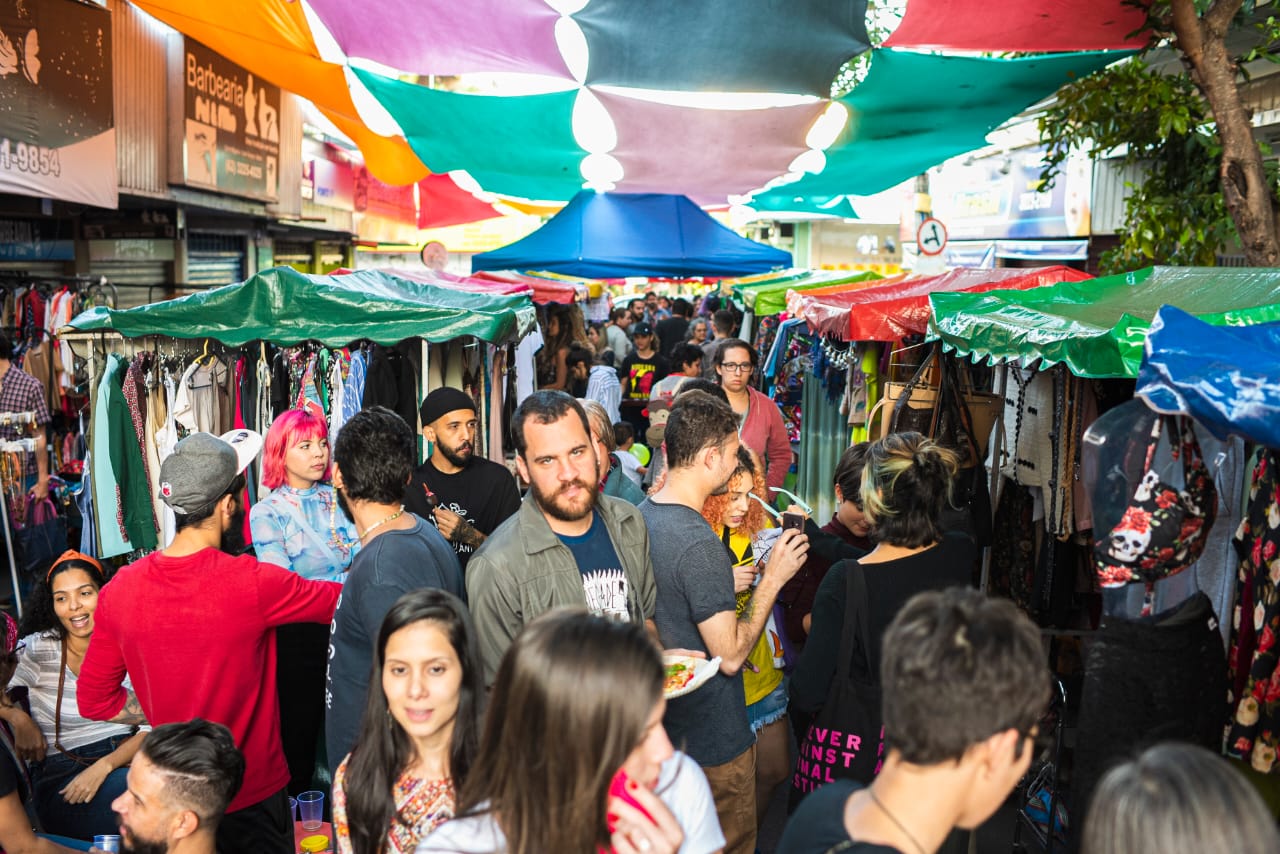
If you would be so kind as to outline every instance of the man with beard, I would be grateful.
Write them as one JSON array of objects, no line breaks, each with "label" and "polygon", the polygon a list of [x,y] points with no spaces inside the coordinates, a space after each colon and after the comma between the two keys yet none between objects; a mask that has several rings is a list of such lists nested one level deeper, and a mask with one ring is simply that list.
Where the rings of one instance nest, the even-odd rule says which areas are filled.
[{"label": "man with beard", "polygon": [[276,680],[276,626],[299,622],[328,623],[343,587],[337,582],[313,581],[250,556],[232,556],[222,549],[230,533],[242,530],[243,508],[238,506],[244,486],[244,470],[262,447],[262,438],[250,430],[237,430],[223,438],[197,432],[182,440],[160,466],[160,496],[175,511],[176,531],[172,544],[121,569],[100,591],[93,638],[78,677],[77,700],[80,713],[91,720],[117,719],[129,696],[122,684],[127,671],[146,721],[156,726],[200,717],[227,725],[245,759],[244,783],[217,829],[220,850],[292,853],[293,831],[286,800],[289,773],[282,748]]},{"label": "man with beard", "polygon": [[444,386],[429,393],[420,408],[423,437],[431,443],[432,455],[415,470],[404,496],[405,509],[433,523],[453,546],[464,572],[471,555],[497,527],[519,508],[520,496],[513,477],[507,467],[478,456],[474,452],[478,423],[474,400],[463,391]]},{"label": "man with beard", "polygon": [[216,850],[216,831],[231,800],[240,787],[245,773],[245,761],[225,726],[198,719],[185,723],[174,723],[157,727],[149,734],[130,765],[127,790],[112,803],[120,825],[123,854],[213,854]]},{"label": "man with beard", "polygon": [[339,503],[356,524],[361,547],[353,561],[333,618],[325,699],[326,709],[325,734],[328,763],[331,775],[354,746],[365,702],[379,629],[389,609],[404,593],[421,588],[439,588],[460,597],[464,596],[461,568],[453,549],[436,528],[405,509],[402,498],[413,469],[416,441],[412,429],[396,412],[376,405],[358,413],[343,426],[333,447],[333,484]]},{"label": "man with beard", "polygon": [[760,579],[740,613],[736,601],[733,557],[701,513],[707,498],[725,489],[738,463],[738,419],[728,404],[703,391],[689,391],[677,396],[665,432],[668,471],[663,487],[639,506],[651,533],[658,590],[655,619],[663,647],[689,650],[720,659],[719,673],[696,691],[669,701],[663,723],[671,740],[702,766],[711,788],[729,854],[750,854],[756,845],[755,738],[748,720],[742,669],[765,627],[780,588],[802,567],[808,547],[806,535],[797,530],[784,530],[758,571]]},{"label": "man with beard", "polygon": [[531,486],[517,513],[497,528],[470,560],[466,581],[487,685],[492,684],[504,652],[526,622],[557,606],[587,607],[591,612],[637,623],[651,623],[656,595],[647,528],[637,510],[626,501],[599,494],[597,462],[586,414],[576,400],[561,391],[539,391],[524,400],[513,416],[512,431],[517,451],[517,468]]}]

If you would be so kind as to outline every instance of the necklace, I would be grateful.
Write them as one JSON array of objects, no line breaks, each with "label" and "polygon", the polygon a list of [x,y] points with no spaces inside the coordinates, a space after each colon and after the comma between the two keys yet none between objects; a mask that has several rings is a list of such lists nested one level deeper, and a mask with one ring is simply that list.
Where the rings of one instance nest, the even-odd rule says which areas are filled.
[{"label": "necklace", "polygon": [[872,800],[877,806],[890,820],[912,843],[921,854],[926,854],[925,848],[919,843],[915,837],[897,817],[891,812],[887,808],[876,795],[873,788],[866,789]]},{"label": "necklace", "polygon": [[400,505],[398,510],[370,526],[358,534],[359,539],[362,540],[369,535],[368,534],[382,526],[400,517],[405,511],[404,505]]},{"label": "necklace", "polygon": [[359,543],[359,538],[355,541],[349,541],[338,533],[336,526],[336,513],[338,501],[337,501],[336,491],[329,494],[327,498],[329,506],[329,514],[330,544],[343,551],[349,551],[351,548]]}]

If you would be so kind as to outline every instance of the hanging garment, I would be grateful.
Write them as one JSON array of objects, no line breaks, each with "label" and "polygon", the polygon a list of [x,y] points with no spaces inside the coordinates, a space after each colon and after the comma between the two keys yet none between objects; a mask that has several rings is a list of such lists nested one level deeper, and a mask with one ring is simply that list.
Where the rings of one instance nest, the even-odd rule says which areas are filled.
[{"label": "hanging garment", "polygon": [[1239,559],[1230,651],[1228,657],[1231,713],[1225,749],[1228,755],[1249,760],[1255,771],[1273,773],[1280,744],[1280,649],[1276,645],[1280,630],[1280,450],[1264,449],[1254,469],[1245,518],[1240,522],[1235,541]]},{"label": "hanging garment", "polygon": [[147,417],[143,447],[147,468],[153,514],[156,524],[160,548],[167,545],[163,538],[163,525],[164,511],[168,509],[161,496],[159,488],[159,472],[162,459],[159,444],[168,417],[164,383],[156,380],[154,371],[148,374],[150,388],[147,391]]},{"label": "hanging garment", "polygon": [[[515,351],[514,370],[516,385],[514,404],[516,407],[536,390],[536,354],[544,346],[544,339],[539,329],[536,328],[518,343]],[[616,354],[619,365],[626,354]]]},{"label": "hanging garment", "polygon": [[175,398],[170,409],[178,425],[188,432],[195,432],[199,430],[191,388],[191,381],[200,366],[197,362],[192,362],[184,371],[177,385]]},{"label": "hanging garment", "polygon": [[[127,366],[122,385],[122,392],[133,430],[132,438],[136,441],[144,477],[148,485],[148,495],[155,495],[151,491],[152,476],[147,453],[147,399],[144,378],[154,357],[152,353],[139,353]],[[158,524],[154,509],[154,503],[148,502],[150,507],[149,514],[149,522],[154,532],[158,532]]]},{"label": "hanging garment", "polygon": [[1072,783],[1072,803],[1082,816],[1095,786],[1109,765],[1156,743],[1171,740],[1189,742],[1217,752],[1222,744],[1222,697],[1227,683],[1217,618],[1207,597],[1199,593],[1172,611],[1133,621],[1106,617],[1088,647]]},{"label": "hanging garment", "polygon": [[94,550],[98,557],[105,558],[127,553],[133,549],[125,523],[122,493],[112,462],[111,448],[113,439],[119,440],[122,434],[111,426],[111,411],[121,412],[120,408],[109,406],[113,396],[122,400],[122,391],[115,385],[114,378],[121,364],[120,356],[109,354],[96,395],[93,415],[92,450],[91,457],[98,469],[93,478],[93,501],[99,523],[100,548]]},{"label": "hanging garment", "polygon": [[[342,423],[346,423],[361,409],[365,388],[368,359],[367,352],[362,348],[353,351],[343,393]],[[331,439],[336,437],[336,429]]]},{"label": "hanging garment", "polygon": [[1006,477],[999,492],[999,499],[994,516],[989,585],[989,593],[1008,598],[1030,616],[1034,616],[1033,596],[1036,562],[1036,551],[1033,501],[1028,490]]},{"label": "hanging garment", "polygon": [[[177,423],[174,417],[174,404],[176,396],[175,381],[167,369],[163,373],[163,388],[165,399],[165,415],[162,425],[156,434],[157,457],[161,463],[173,453],[179,439]],[[176,532],[176,519],[173,510],[159,498],[159,465],[155,469],[154,495],[161,508],[159,517],[160,525],[160,542],[162,548],[171,544]]]},{"label": "hanging garment", "polygon": [[326,385],[331,389],[328,428],[330,444],[332,444],[345,421],[346,397],[346,385],[344,379],[344,369],[348,363],[349,359],[344,351],[335,351],[332,358]]}]

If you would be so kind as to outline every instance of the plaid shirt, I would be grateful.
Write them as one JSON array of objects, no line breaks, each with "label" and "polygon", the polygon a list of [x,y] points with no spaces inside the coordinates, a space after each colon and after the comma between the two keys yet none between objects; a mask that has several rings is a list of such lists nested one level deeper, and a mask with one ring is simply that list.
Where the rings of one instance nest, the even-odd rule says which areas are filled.
[{"label": "plaid shirt", "polygon": [[[45,391],[40,382],[14,365],[0,377],[0,413],[34,412],[36,424],[42,427],[50,421],[50,415],[45,398]],[[0,425],[0,440],[9,441],[30,437],[34,435],[26,425]],[[28,476],[34,477],[37,471],[35,454],[28,454],[25,467]]]}]

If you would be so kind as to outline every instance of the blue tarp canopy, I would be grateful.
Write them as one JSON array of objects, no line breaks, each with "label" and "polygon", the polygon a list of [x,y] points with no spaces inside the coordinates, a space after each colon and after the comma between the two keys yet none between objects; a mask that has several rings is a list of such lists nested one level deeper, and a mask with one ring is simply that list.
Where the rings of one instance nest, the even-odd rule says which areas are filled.
[{"label": "blue tarp canopy", "polygon": [[685,196],[647,193],[628,194],[582,191],[540,229],[513,244],[472,257],[473,270],[537,270],[594,278],[641,276],[678,278],[744,276],[791,266],[792,254],[742,237],[714,220]]},{"label": "blue tarp canopy", "polygon": [[1272,448],[1280,448],[1280,322],[1243,327],[1211,325],[1177,308],[1164,305],[1152,321],[1134,392],[1159,412],[1189,414],[1221,440],[1232,434]]}]

